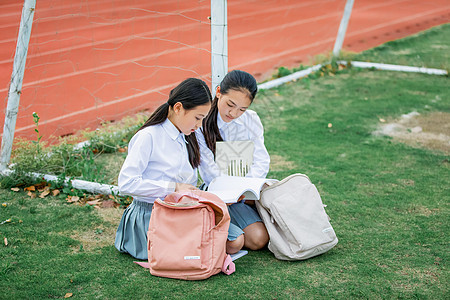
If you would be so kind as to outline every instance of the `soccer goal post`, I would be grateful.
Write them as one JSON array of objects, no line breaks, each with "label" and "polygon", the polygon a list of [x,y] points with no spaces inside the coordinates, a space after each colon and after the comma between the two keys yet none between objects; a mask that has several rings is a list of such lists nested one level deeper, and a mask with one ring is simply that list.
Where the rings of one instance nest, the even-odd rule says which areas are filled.
[{"label": "soccer goal post", "polygon": [[14,58],[13,68],[8,95],[8,101],[6,110],[1,149],[0,171],[5,170],[9,164],[14,137],[15,125],[18,112],[26,60],[31,32],[36,3],[36,0],[25,0],[23,8],[18,36],[16,51]]},{"label": "soccer goal post", "polygon": [[341,51],[345,36],[345,35],[350,18],[352,9],[354,2],[354,0],[347,0],[343,16],[341,20],[339,28],[334,46],[333,51],[333,55],[334,57],[338,57]]},{"label": "soccer goal post", "polygon": [[211,73],[211,80],[212,78],[211,87],[212,94],[215,94],[215,90],[226,74],[228,70],[228,48],[227,25],[227,0],[211,0]]}]

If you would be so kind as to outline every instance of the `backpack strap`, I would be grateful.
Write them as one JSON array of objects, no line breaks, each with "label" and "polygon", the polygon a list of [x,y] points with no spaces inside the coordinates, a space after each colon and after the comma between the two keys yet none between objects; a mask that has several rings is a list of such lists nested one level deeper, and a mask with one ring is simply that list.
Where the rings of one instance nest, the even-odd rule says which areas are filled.
[{"label": "backpack strap", "polygon": [[139,265],[144,268],[149,269],[149,263],[147,262],[137,261],[135,261],[133,262]]},{"label": "backpack strap", "polygon": [[235,272],[235,265],[230,255],[227,255],[227,256],[222,267],[222,272],[226,274],[227,275],[229,275]]}]

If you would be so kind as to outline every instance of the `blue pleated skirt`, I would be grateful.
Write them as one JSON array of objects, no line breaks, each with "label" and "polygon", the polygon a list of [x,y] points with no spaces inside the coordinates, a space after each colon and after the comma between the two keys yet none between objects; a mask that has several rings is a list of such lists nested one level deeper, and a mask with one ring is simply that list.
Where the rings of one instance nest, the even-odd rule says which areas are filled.
[{"label": "blue pleated skirt", "polygon": [[149,203],[140,201],[134,201],[125,209],[116,233],[115,246],[120,252],[127,253],[139,260],[148,260],[147,241],[147,234],[153,203]]}]

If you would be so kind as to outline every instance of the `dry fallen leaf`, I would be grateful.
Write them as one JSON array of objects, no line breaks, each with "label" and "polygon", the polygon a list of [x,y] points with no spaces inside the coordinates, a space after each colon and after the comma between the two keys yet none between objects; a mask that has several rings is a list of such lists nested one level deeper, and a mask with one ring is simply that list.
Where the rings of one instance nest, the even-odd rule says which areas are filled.
[{"label": "dry fallen leaf", "polygon": [[67,202],[69,203],[73,203],[79,201],[80,198],[77,196],[68,196],[67,198]]},{"label": "dry fallen leaf", "polygon": [[332,123],[328,123],[328,128],[331,128],[333,126]]},{"label": "dry fallen leaf", "polygon": [[46,187],[41,187],[37,190],[40,192],[49,191],[50,193],[50,186],[44,186]]},{"label": "dry fallen leaf", "polygon": [[5,236],[4,241],[5,246],[8,246],[8,241],[6,237]]},{"label": "dry fallen leaf", "polygon": [[118,152],[122,153],[126,152],[126,149],[124,148],[120,148],[119,147]]},{"label": "dry fallen leaf", "polygon": [[56,196],[60,194],[60,190],[56,190],[58,189],[54,190],[53,189],[52,194],[54,196]]},{"label": "dry fallen leaf", "polygon": [[386,122],[385,119],[380,118],[379,121],[383,123]]},{"label": "dry fallen leaf", "polygon": [[101,207],[104,208],[114,208],[115,206],[115,201],[111,200],[106,200],[102,202]]},{"label": "dry fallen leaf", "polygon": [[66,293],[64,297],[65,298],[69,298],[73,296],[73,293]]},{"label": "dry fallen leaf", "polygon": [[48,195],[50,194],[50,190],[44,190],[39,196],[40,198],[44,198]]},{"label": "dry fallen leaf", "polygon": [[32,198],[35,198],[36,196],[36,194],[30,191],[26,194]]},{"label": "dry fallen leaf", "polygon": [[101,203],[101,201],[99,200],[94,200],[90,201],[87,201],[87,204],[90,205],[100,205]]},{"label": "dry fallen leaf", "polygon": [[35,191],[36,189],[34,185],[24,188],[25,191]]},{"label": "dry fallen leaf", "polygon": [[16,192],[20,191],[20,188],[16,187],[12,188],[11,189],[11,190]]},{"label": "dry fallen leaf", "polygon": [[3,208],[4,207],[7,207],[7,203],[2,203]]}]

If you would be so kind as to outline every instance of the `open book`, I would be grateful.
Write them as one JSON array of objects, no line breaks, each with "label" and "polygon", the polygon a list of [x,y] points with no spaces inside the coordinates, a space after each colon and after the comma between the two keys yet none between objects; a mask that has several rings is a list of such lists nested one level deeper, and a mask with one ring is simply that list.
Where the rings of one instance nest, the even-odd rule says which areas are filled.
[{"label": "open book", "polygon": [[246,200],[259,200],[261,191],[265,183],[266,184],[270,184],[279,181],[275,179],[255,178],[246,177],[228,176],[221,176],[215,178],[210,184],[207,191],[212,193],[216,195],[226,203],[233,203],[237,202],[241,195],[244,195]]}]

